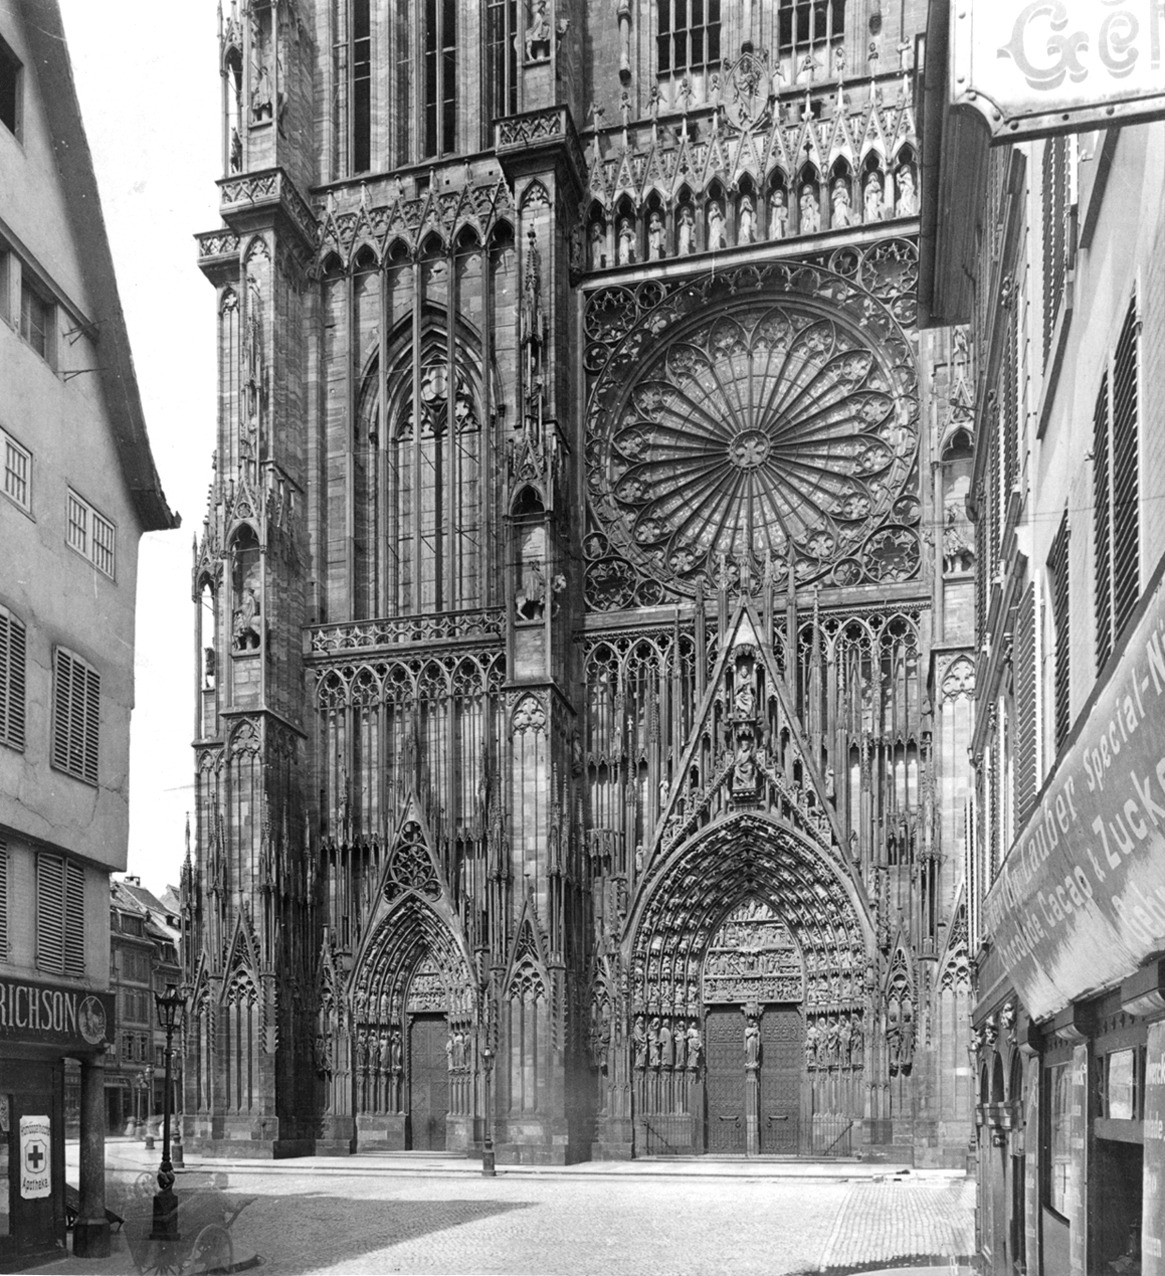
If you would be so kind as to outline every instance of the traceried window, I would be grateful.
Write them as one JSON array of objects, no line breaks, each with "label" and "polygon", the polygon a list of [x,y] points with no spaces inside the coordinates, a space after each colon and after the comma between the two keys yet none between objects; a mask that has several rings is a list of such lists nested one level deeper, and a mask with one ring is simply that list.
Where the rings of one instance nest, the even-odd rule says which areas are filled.
[{"label": "traceried window", "polygon": [[3,490],[6,495],[24,510],[29,511],[31,507],[31,454],[5,431],[0,430],[0,440],[3,444],[4,455],[3,462]]},{"label": "traceried window", "polygon": [[58,647],[55,656],[51,763],[53,767],[89,784],[98,784],[100,713],[100,674],[73,653]]},{"label": "traceried window", "polygon": [[337,175],[367,172],[372,168],[373,6],[370,0],[333,0],[332,17],[333,44],[332,127],[337,153]]},{"label": "traceried window", "polygon": [[20,136],[21,108],[22,64],[4,40],[0,37],[0,123],[16,136]]},{"label": "traceried window", "polygon": [[1098,672],[1112,653],[1114,641],[1131,614],[1139,596],[1139,486],[1138,351],[1140,326],[1134,297],[1125,316],[1110,371],[1103,376],[1093,416],[1093,497],[1094,512],[1096,656]]},{"label": "traceried window", "polygon": [[518,45],[519,37],[517,0],[489,0],[488,11],[489,67],[491,91],[491,110],[494,118],[518,112],[518,74],[519,66]]},{"label": "traceried window", "polygon": [[84,872],[81,866],[66,857],[42,852],[36,855],[36,967],[43,972],[74,977],[81,976],[85,973],[85,943]]},{"label": "traceried window", "polygon": [[422,56],[423,60],[423,157],[429,157],[452,152],[456,150],[456,82],[457,68],[456,23],[457,6],[454,0],[423,0]]},{"label": "traceried window", "polygon": [[8,609],[0,606],[0,743],[22,751],[25,743],[26,683],[26,630],[22,622]]},{"label": "traceried window", "polygon": [[721,9],[720,0],[658,0],[658,72],[662,75],[705,68],[720,62],[720,45]]},{"label": "traceried window", "polygon": [[[845,34],[845,0],[780,0],[778,12],[778,46],[781,57],[806,53],[815,46],[840,40]],[[825,77],[829,76],[832,68],[824,67]]]},{"label": "traceried window", "polygon": [[372,56],[370,0],[352,0],[352,118],[351,122],[352,172],[367,172],[371,166],[371,112]]}]

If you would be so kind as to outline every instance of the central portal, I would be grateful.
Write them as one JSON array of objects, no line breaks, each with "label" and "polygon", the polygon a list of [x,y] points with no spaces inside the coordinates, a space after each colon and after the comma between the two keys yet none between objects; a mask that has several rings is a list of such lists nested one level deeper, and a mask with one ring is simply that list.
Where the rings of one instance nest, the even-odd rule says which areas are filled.
[{"label": "central portal", "polygon": [[756,1117],[756,1153],[767,1155],[796,1155],[799,1149],[803,1026],[798,1006],[764,1006],[756,1020],[759,1034],[755,1068],[748,1067],[747,1019],[738,1005],[709,1007],[706,1018],[707,1063],[706,1068],[706,1115],[705,1146],[709,1153],[744,1155],[750,1151],[748,1136],[750,1114]]}]

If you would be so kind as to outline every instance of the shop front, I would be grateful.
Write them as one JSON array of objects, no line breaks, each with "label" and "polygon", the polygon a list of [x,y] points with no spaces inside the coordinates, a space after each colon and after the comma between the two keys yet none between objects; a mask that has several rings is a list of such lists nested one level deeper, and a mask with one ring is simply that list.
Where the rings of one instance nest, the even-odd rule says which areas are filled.
[{"label": "shop front", "polygon": [[108,1225],[104,1215],[104,1053],[114,1029],[114,1001],[111,995],[70,986],[3,978],[0,982],[0,1271],[20,1270],[64,1256],[65,1242],[66,1061],[76,1060],[80,1068],[79,1108],[81,1209],[74,1234],[74,1253],[98,1258],[109,1253]]},{"label": "shop front", "polygon": [[1165,595],[1159,582],[1146,599],[1116,671],[1096,690],[984,902],[987,941],[980,955],[977,1003],[972,1015],[978,1073],[979,1239],[982,1271],[1043,1273],[1047,1276],[1165,1276],[1162,1243],[1165,1226]]}]

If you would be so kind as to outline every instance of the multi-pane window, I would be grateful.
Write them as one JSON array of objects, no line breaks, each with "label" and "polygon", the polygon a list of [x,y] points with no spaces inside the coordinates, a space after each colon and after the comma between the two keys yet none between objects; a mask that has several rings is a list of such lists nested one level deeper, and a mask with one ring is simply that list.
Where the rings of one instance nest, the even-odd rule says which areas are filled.
[{"label": "multi-pane window", "polygon": [[3,462],[3,489],[5,494],[23,509],[31,510],[31,453],[4,431],[0,430],[0,440],[3,444],[4,455]]},{"label": "multi-pane window", "polygon": [[808,51],[813,46],[838,40],[845,35],[845,0],[780,0],[778,12],[778,47],[782,56]]},{"label": "multi-pane window", "polygon": [[371,166],[371,112],[372,54],[370,0],[352,0],[352,81],[351,86],[352,172],[367,172]]},{"label": "multi-pane window", "polygon": [[80,976],[84,974],[84,936],[85,932],[84,887],[84,872],[80,865],[62,856],[48,853],[38,853],[36,859],[36,965],[39,970],[66,976]]},{"label": "multi-pane window", "polygon": [[20,332],[25,341],[45,360],[52,363],[54,356],[53,327],[54,307],[31,286],[25,278],[21,281],[21,307]]},{"label": "multi-pane window", "polygon": [[26,629],[18,618],[4,607],[0,607],[0,743],[19,750],[24,749],[25,737],[26,655]]},{"label": "multi-pane window", "polygon": [[1071,1111],[1072,1103],[1071,1064],[1065,1063],[1047,1069],[1045,1074],[1047,1099],[1046,1188],[1046,1203],[1060,1215],[1067,1215],[1069,1182],[1072,1162],[1071,1135]]},{"label": "multi-pane window", "polygon": [[451,152],[456,149],[456,0],[424,0],[422,43],[423,63],[423,85],[424,155],[428,157]]},{"label": "multi-pane window", "polygon": [[63,648],[57,648],[54,675],[53,722],[51,762],[54,767],[90,784],[98,784],[100,697],[100,676],[91,666]]},{"label": "multi-pane window", "polygon": [[12,133],[19,136],[20,128],[21,83],[22,64],[5,41],[0,37],[0,123]]},{"label": "multi-pane window", "polygon": [[702,69],[720,62],[721,0],[658,0],[658,73],[665,74]]},{"label": "multi-pane window", "polygon": [[67,544],[88,559],[102,572],[112,578],[115,574],[115,529],[112,523],[94,507],[70,488],[67,497]]},{"label": "multi-pane window", "polygon": [[1115,638],[1133,611],[1139,595],[1139,486],[1138,361],[1139,323],[1134,299],[1125,316],[1110,373],[1103,375],[1093,417],[1093,487],[1096,596],[1095,603],[1097,669],[1102,668],[1110,656]]},{"label": "multi-pane window", "polygon": [[1067,737],[1070,725],[1070,592],[1068,563],[1069,531],[1067,512],[1065,512],[1051,547],[1047,563],[1050,584],[1054,649],[1053,680],[1053,704],[1054,740],[1057,752]]},{"label": "multi-pane window", "polygon": [[518,0],[488,0],[488,19],[489,59],[492,115],[496,117],[518,112]]}]

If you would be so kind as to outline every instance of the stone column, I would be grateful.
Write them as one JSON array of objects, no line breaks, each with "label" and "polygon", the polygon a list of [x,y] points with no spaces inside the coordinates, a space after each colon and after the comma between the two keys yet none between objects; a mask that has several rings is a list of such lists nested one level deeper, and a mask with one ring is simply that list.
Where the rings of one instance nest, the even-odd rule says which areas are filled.
[{"label": "stone column", "polygon": [[104,1155],[105,1133],[104,1084],[105,1068],[103,1055],[81,1059],[80,1163],[80,1212],[75,1225],[73,1248],[75,1256],[102,1258],[109,1256],[111,1249],[109,1225],[105,1215],[105,1166]]}]

